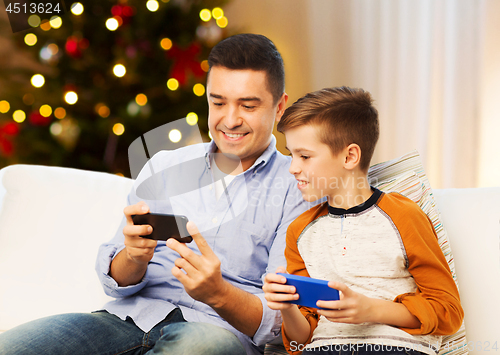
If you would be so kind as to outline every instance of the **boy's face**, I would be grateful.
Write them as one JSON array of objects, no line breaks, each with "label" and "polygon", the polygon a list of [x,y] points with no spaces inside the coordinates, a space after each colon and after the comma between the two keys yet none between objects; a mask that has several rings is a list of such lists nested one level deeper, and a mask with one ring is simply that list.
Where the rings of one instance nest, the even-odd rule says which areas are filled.
[{"label": "boy's face", "polygon": [[335,196],[347,172],[344,167],[345,158],[342,153],[335,157],[328,146],[320,141],[318,134],[319,127],[315,125],[306,125],[289,129],[284,132],[286,139],[287,149],[291,152],[292,160],[289,170],[295,177],[298,181],[298,187],[302,194],[304,200],[311,202],[315,201],[323,197],[327,196],[329,200]]},{"label": "boy's face", "polygon": [[216,66],[211,68],[207,84],[207,96],[209,107],[209,130],[218,148],[218,152],[236,155],[241,161],[244,170],[248,169],[268,146],[271,140],[272,131],[275,123],[282,115],[286,106],[287,96],[283,95],[278,103],[274,104],[272,95],[268,88],[266,75],[265,71],[243,70],[232,70],[224,67]]}]

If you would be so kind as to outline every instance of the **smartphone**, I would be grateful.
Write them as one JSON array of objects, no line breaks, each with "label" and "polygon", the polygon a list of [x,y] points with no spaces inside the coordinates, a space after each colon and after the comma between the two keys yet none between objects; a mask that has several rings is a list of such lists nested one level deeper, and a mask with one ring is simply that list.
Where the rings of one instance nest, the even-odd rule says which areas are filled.
[{"label": "smartphone", "polygon": [[299,299],[287,302],[313,308],[321,308],[316,305],[318,300],[330,301],[340,299],[338,290],[328,287],[328,281],[307,277],[282,273],[277,274],[283,276],[288,280],[285,284],[295,286],[296,291],[299,295]]},{"label": "smartphone", "polygon": [[182,243],[190,243],[192,239],[187,230],[186,225],[188,221],[187,217],[180,215],[176,215],[153,213],[149,213],[141,215],[131,215],[134,225],[149,225],[153,228],[152,234],[140,236],[142,237],[155,240],[161,240],[165,241],[172,237]]}]

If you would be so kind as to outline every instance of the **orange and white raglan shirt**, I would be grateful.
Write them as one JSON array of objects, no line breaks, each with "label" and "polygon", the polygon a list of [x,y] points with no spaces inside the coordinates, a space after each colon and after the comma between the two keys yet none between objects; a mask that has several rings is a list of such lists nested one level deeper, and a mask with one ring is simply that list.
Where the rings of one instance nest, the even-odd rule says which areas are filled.
[{"label": "orange and white raglan shirt", "polygon": [[[347,210],[332,207],[325,203],[315,206],[298,217],[288,228],[285,254],[287,261],[287,271],[292,274],[344,283],[354,291],[369,297],[402,303],[421,321],[420,329],[407,329],[373,323],[351,324],[330,322],[323,316],[319,316],[314,308],[298,307],[312,326],[308,348],[336,344],[376,344],[411,349],[434,355],[439,351],[442,335],[455,333],[462,324],[463,314],[458,291],[445,258],[438,244],[434,229],[429,219],[416,203],[397,193],[385,193],[373,188],[374,193],[365,203]],[[292,354],[300,354],[296,343],[291,344],[286,334],[286,325],[283,325],[282,333],[286,349]]]}]

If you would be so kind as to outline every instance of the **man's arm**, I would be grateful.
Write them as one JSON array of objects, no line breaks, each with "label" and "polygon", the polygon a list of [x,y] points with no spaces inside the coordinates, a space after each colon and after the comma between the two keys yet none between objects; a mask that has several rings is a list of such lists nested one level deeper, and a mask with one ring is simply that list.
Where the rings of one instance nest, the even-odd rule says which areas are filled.
[{"label": "man's arm", "polygon": [[116,255],[111,264],[109,274],[117,283],[119,286],[123,287],[138,284],[145,275],[149,261],[153,258],[157,242],[156,241],[140,237],[140,235],[146,235],[151,233],[151,226],[147,225],[134,225],[131,216],[133,215],[149,213],[149,208],[144,202],[140,202],[134,205],[127,206],[124,211],[127,223],[123,229],[125,248]]}]

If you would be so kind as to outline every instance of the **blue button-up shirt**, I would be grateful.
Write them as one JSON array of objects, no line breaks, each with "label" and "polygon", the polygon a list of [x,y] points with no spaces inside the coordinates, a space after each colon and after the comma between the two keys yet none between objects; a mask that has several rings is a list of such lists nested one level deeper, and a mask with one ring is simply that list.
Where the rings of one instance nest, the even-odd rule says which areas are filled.
[{"label": "blue button-up shirt", "polygon": [[[126,223],[124,218],[114,238],[100,247],[96,267],[97,272],[106,294],[117,299],[106,304],[104,309],[124,320],[127,316],[132,318],[138,327],[147,332],[166,317],[175,307],[180,308],[186,321],[205,322],[220,326],[233,332],[244,345],[248,354],[260,354],[264,345],[280,334],[281,317],[279,312],[268,308],[262,291],[263,279],[266,273],[275,271],[278,266],[286,266],[284,255],[286,230],[290,222],[312,205],[303,201],[295,179],[288,171],[291,158],[283,155],[276,150],[274,135],[271,143],[251,167],[233,179],[222,196],[216,199],[211,161],[216,149],[215,142],[189,146],[172,151],[163,151],[155,155],[144,167],[138,177],[128,198],[128,204],[135,204],[143,199],[149,206],[151,212],[185,215],[196,224],[201,233],[221,262],[221,272],[225,280],[238,287],[259,297],[263,307],[263,314],[260,326],[252,338],[239,332],[223,319],[209,306],[193,299],[187,294],[182,284],[172,275],[171,270],[179,254],[167,247],[163,241],[158,242],[153,258],[142,281],[134,286],[120,287],[109,275],[111,261],[124,247],[124,238],[122,230]],[[186,245],[200,255],[197,245],[193,242]]]}]

